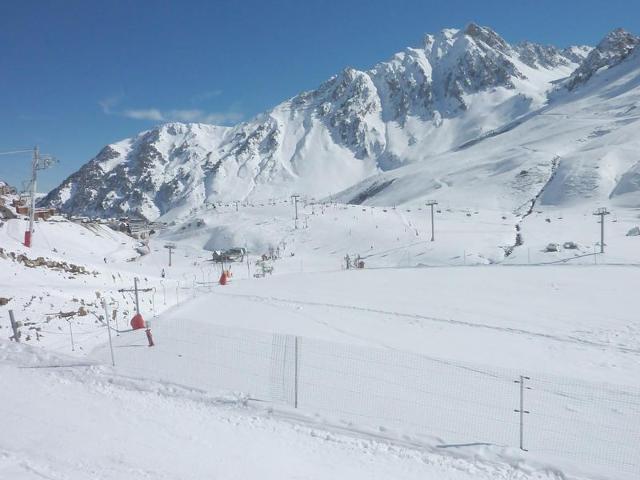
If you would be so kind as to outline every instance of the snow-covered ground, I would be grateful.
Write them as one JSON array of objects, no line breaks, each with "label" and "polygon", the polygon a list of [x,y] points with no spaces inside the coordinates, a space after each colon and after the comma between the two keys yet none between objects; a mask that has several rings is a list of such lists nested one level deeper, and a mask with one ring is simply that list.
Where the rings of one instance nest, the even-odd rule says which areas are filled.
[{"label": "snow-covered ground", "polygon": [[155,479],[215,478],[222,479],[369,479],[473,480],[519,479],[554,480],[560,477],[552,468],[520,464],[516,455],[509,461],[499,459],[486,447],[478,447],[466,452],[452,447],[447,453],[404,442],[390,442],[377,435],[355,434],[347,430],[315,425],[303,416],[278,415],[231,397],[217,397],[201,392],[153,382],[114,375],[108,368],[79,364],[73,359],[3,342],[0,346],[0,371],[4,389],[0,409],[3,427],[0,436],[0,477],[10,479]]},{"label": "snow-covered ground", "polygon": [[[504,212],[442,204],[437,207],[435,241],[431,242],[430,212],[425,208],[299,204],[298,230],[294,228],[292,204],[281,200],[274,205],[220,206],[166,219],[171,224],[151,239],[148,255],[139,256],[136,240],[103,226],[55,221],[37,223],[34,250],[21,247],[25,221],[13,219],[0,228],[0,247],[7,252],[83,265],[90,274],[71,273],[43,267],[30,268],[9,258],[0,258],[0,297],[12,299],[0,309],[3,387],[0,473],[9,478],[87,478],[206,478],[488,478],[635,478],[640,464],[633,448],[639,411],[640,329],[630,294],[639,277],[637,246],[640,237],[625,236],[638,219],[634,210],[619,208],[606,219],[606,254],[592,255],[600,231],[595,216],[577,209],[537,209],[521,223],[525,244],[506,257],[504,248],[515,245],[515,216]],[[378,407],[370,400],[345,417],[349,402],[330,412],[331,402],[320,386],[316,397],[304,391],[298,410],[260,398],[261,391],[239,388],[248,382],[246,373],[206,368],[213,356],[225,353],[206,344],[226,328],[236,336],[238,327],[254,340],[279,335],[302,337],[302,350],[313,344],[320,359],[323,349],[413,361],[418,369],[432,361],[496,374],[505,395],[490,391],[491,383],[469,383],[464,376],[447,377],[437,367],[427,379],[444,392],[464,397],[463,409],[451,400],[424,404],[429,408],[394,412],[389,418],[363,418]],[[132,287],[134,275],[149,292],[142,294],[141,312],[150,323],[157,346],[149,350],[143,332],[114,332],[116,368],[111,369],[103,311],[98,296],[108,300],[119,330],[126,330],[134,309],[132,295],[116,291]],[[215,285],[220,269],[206,261],[210,250],[245,245],[252,254],[249,264],[233,264],[233,281],[225,287]],[[517,375],[531,376],[529,453],[517,451]],[[272,262],[274,274],[255,279],[257,257],[271,248],[282,256]],[[7,310],[11,308],[24,323],[22,346],[7,342],[10,333]],[[500,410],[507,420],[504,431],[493,432],[486,408]],[[364,259],[364,270],[343,270],[346,254]],[[548,243],[576,242],[580,249],[543,252]],[[368,372],[347,362],[326,364],[326,368],[346,368],[351,376]],[[369,372],[386,378],[404,373],[396,367]],[[479,414],[467,431],[458,427],[469,411]],[[176,242],[172,268],[168,266],[167,241]],[[486,430],[489,445],[443,446],[478,442]],[[78,311],[81,305],[88,314],[65,317],[54,313]],[[302,362],[302,382],[331,379],[308,376]],[[342,388],[349,377],[336,376],[333,387]],[[366,394],[370,385],[364,376],[358,387]],[[242,361],[231,357],[217,359],[235,365]],[[414,414],[414,425],[398,423]],[[69,324],[75,336],[72,352]],[[544,412],[545,427],[537,430]],[[409,389],[401,401],[411,400]]]}]

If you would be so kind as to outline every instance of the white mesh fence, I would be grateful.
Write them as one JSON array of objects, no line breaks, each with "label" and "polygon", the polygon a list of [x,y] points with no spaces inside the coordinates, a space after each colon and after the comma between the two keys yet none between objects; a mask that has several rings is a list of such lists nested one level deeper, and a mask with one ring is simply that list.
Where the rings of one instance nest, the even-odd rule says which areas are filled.
[{"label": "white mesh fence", "polygon": [[447,445],[490,444],[518,448],[520,431],[520,383],[520,375],[528,375],[523,395],[524,407],[524,447],[531,452],[600,473],[611,479],[640,479],[640,388],[585,383],[572,379],[452,362],[407,352],[335,343],[326,341],[191,322],[185,329],[185,319],[154,324],[155,347],[149,349],[142,330],[115,338],[116,368],[122,373],[156,379],[211,392],[237,392],[254,399],[301,409],[308,413],[319,414],[340,424],[395,431],[418,437],[438,437]]}]

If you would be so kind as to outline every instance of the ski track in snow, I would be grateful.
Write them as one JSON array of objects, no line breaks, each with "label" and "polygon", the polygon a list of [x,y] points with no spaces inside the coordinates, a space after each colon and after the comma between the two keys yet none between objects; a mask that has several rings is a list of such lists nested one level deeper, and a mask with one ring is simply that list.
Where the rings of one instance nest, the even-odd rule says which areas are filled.
[{"label": "ski track in snow", "polygon": [[[408,313],[348,305],[306,301],[282,298],[271,296],[261,296],[248,294],[230,293],[214,293],[221,295],[247,299],[251,301],[261,302],[265,302],[273,304],[282,304],[303,305],[315,307],[324,307],[337,309],[363,311],[364,312],[406,318],[457,325],[474,328],[493,330],[507,333],[541,338],[564,343],[569,343],[605,349],[613,349],[623,353],[627,353],[640,354],[640,349],[623,347],[570,336],[562,336],[547,334],[540,332],[510,327],[503,327],[494,325],[444,318]],[[343,333],[353,334],[345,331],[339,330]]]}]

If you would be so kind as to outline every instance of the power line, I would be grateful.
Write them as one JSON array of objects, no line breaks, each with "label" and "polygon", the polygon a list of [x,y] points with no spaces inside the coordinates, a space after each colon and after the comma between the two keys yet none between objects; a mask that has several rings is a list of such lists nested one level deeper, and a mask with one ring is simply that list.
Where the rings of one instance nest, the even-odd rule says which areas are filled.
[{"label": "power line", "polygon": [[7,155],[25,153],[29,153],[33,152],[33,149],[26,149],[22,150],[18,150],[12,151],[0,152],[0,155]]}]

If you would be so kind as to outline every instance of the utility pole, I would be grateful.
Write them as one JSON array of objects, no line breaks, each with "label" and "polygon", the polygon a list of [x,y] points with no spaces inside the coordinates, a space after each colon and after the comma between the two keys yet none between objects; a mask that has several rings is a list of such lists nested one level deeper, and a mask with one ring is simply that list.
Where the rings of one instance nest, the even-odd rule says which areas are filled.
[{"label": "utility pole", "polygon": [[434,200],[430,200],[426,202],[426,205],[431,207],[431,240],[433,243],[434,239],[434,206],[438,204],[438,202]]},{"label": "utility pole", "polygon": [[295,226],[296,230],[298,227],[298,223],[297,225],[298,219],[298,210],[297,206],[298,204],[298,200],[300,197],[300,195],[296,194],[295,194],[290,197],[292,198],[294,202],[295,214]]},{"label": "utility pole", "polygon": [[169,250],[169,265],[167,266],[172,266],[172,249],[173,251],[176,247],[176,245],[174,244],[167,244],[163,247]]},{"label": "utility pole", "polygon": [[30,195],[29,222],[29,229],[25,232],[24,241],[24,245],[27,247],[31,247],[33,239],[35,215],[36,196],[37,170],[43,170],[50,167],[56,160],[50,155],[40,155],[38,145],[33,148],[32,168],[30,186]]},{"label": "utility pole", "polygon": [[610,214],[610,212],[605,208],[607,207],[601,207],[596,210],[593,214],[593,215],[600,216],[601,231],[600,252],[600,253],[604,253],[604,216]]}]

